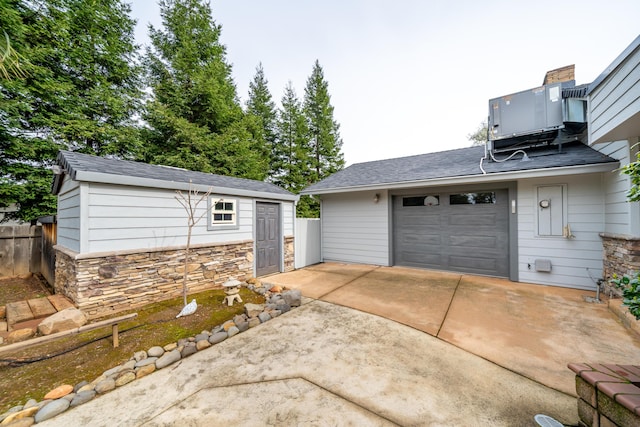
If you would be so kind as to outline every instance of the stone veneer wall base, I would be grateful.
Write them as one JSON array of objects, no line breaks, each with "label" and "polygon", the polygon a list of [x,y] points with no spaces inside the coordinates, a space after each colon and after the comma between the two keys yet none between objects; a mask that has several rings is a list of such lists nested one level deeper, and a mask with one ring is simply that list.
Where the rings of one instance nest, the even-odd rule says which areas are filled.
[{"label": "stone veneer wall base", "polygon": [[[185,248],[148,251],[104,254],[94,257],[84,254],[80,256],[56,247],[56,259],[55,292],[67,296],[91,319],[98,318],[137,308],[152,303],[180,296],[182,292]],[[190,249],[189,262],[187,266],[189,293],[196,293],[220,287],[224,282],[230,279],[246,280],[253,275],[253,240],[210,246],[200,246]]]},{"label": "stone veneer wall base", "polygon": [[640,237],[621,235],[606,233],[599,233],[602,240],[604,250],[603,269],[604,287],[603,292],[608,296],[621,297],[621,291],[617,288],[609,283],[613,276],[632,275],[640,271]]}]

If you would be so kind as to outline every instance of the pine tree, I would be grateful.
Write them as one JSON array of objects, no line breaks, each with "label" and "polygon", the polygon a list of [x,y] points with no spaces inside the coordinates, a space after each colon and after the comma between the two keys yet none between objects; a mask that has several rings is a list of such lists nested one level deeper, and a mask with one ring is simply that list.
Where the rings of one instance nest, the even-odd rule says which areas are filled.
[{"label": "pine tree", "polygon": [[101,155],[131,157],[137,148],[135,113],[140,95],[138,70],[136,66],[136,47],[133,43],[134,21],[129,17],[130,7],[120,0],[107,0],[99,2],[87,0],[53,0],[28,2],[9,0],[0,5],[0,23],[16,53],[27,61],[21,67],[24,75],[0,77],[0,148],[3,154],[0,160],[0,205],[5,206],[15,202],[20,209],[13,217],[27,221],[55,212],[56,200],[50,193],[52,175],[49,169],[60,149],[68,149]]},{"label": "pine tree", "polygon": [[[323,70],[317,59],[311,75],[308,79],[305,89],[304,106],[304,114],[307,120],[309,131],[310,160],[308,184],[319,181],[340,170],[344,167],[344,157],[341,151],[342,145],[342,140],[339,133],[339,125],[333,118],[334,109],[330,102],[330,96],[328,90],[328,84],[325,80]],[[309,216],[319,217],[319,202],[311,196],[303,196],[299,203],[299,211],[306,211]]]},{"label": "pine tree", "polygon": [[304,105],[304,113],[308,123],[312,157],[311,169],[314,174],[312,178],[314,182],[321,180],[344,167],[344,157],[341,151],[342,141],[339,132],[339,125],[333,118],[334,107],[330,104],[330,96],[328,90],[328,83],[324,79],[323,69],[316,59],[311,76],[308,78],[305,90]]},{"label": "pine tree", "polygon": [[253,116],[257,121],[257,127],[253,135],[256,140],[258,146],[263,147],[263,156],[269,158],[269,166],[268,177],[272,177],[275,173],[274,168],[274,159],[272,155],[274,151],[276,143],[276,122],[277,116],[275,103],[273,102],[271,93],[268,88],[268,82],[265,77],[263,68],[261,62],[256,68],[256,73],[249,85],[248,99],[246,105],[247,114]]},{"label": "pine tree", "polygon": [[231,76],[231,67],[226,61],[226,49],[220,42],[221,27],[214,22],[209,5],[203,0],[160,0],[160,7],[163,24],[161,29],[150,27],[151,48],[147,51],[145,62],[149,84],[152,90],[152,97],[147,104],[144,117],[149,127],[143,134],[146,148],[143,155],[144,161],[208,172],[263,180],[266,175],[268,160],[264,158],[262,142],[255,139],[252,134],[258,125],[254,117],[244,114],[240,106],[235,85]]},{"label": "pine tree", "polygon": [[307,185],[309,178],[308,167],[309,163],[308,130],[306,121],[302,111],[302,106],[290,81],[281,100],[282,107],[279,111],[277,125],[277,138],[272,155],[274,160],[272,180],[277,185],[297,194]]}]

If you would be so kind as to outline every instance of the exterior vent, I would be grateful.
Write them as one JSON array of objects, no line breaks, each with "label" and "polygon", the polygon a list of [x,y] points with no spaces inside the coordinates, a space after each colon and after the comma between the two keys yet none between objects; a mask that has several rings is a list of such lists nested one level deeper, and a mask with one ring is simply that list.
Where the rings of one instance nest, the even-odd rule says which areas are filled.
[{"label": "exterior vent", "polygon": [[535,262],[535,270],[538,272],[551,272],[552,267],[551,260],[547,259],[536,259]]}]

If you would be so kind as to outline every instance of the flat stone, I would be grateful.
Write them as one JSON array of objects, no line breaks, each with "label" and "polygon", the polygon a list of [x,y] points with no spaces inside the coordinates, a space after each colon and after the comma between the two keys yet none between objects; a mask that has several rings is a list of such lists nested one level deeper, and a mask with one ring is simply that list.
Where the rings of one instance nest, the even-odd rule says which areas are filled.
[{"label": "flat stone", "polygon": [[165,351],[162,347],[158,346],[153,346],[155,347],[151,347],[147,352],[148,357],[159,357],[163,355]]},{"label": "flat stone", "polygon": [[188,356],[197,352],[197,348],[195,344],[196,343],[190,343],[189,345],[185,345],[185,346],[181,352],[180,352],[182,357],[188,357]]},{"label": "flat stone", "polygon": [[86,324],[87,323],[87,319],[84,313],[76,308],[68,308],[52,315],[43,320],[38,326],[38,331],[43,335],[48,335],[54,333],[77,328]]},{"label": "flat stone", "polygon": [[248,322],[249,327],[252,328],[259,325],[261,323],[259,318],[257,317],[252,317],[254,318],[250,318]]},{"label": "flat stone", "polygon": [[227,331],[228,337],[231,337],[241,332],[237,326],[233,326]]},{"label": "flat stone", "polygon": [[268,314],[273,318],[278,317],[281,313],[281,311],[279,310],[273,310]]},{"label": "flat stone", "polygon": [[24,341],[35,336],[35,331],[30,328],[23,328],[10,332],[7,338],[7,342],[10,344]]},{"label": "flat stone", "polygon": [[7,332],[8,330],[8,323],[5,321],[0,321],[0,332]]},{"label": "flat stone", "polygon": [[267,322],[267,321],[271,319],[271,317],[268,313],[264,312],[263,312],[259,314],[258,317],[261,323]]},{"label": "flat stone", "polygon": [[143,359],[135,363],[135,368],[139,368],[150,365],[154,365],[155,363],[158,359],[158,357],[148,357],[150,358]]},{"label": "flat stone", "polygon": [[41,298],[37,298],[26,300],[32,312],[34,320],[35,319],[49,316],[56,313],[57,311],[50,301],[45,297]]},{"label": "flat stone", "polygon": [[211,344],[216,344],[223,341],[228,338],[228,336],[227,332],[221,331],[211,335],[208,340]]},{"label": "flat stone", "polygon": [[275,293],[279,293],[283,291],[283,290],[282,286],[277,285],[273,285],[269,290],[271,292]]},{"label": "flat stone", "polygon": [[243,321],[245,322],[236,323],[236,327],[238,328],[239,332],[243,332],[249,329],[249,322],[247,321]]},{"label": "flat stone", "polygon": [[163,347],[163,349],[167,352],[171,351],[177,348],[178,344],[175,342],[168,344]]},{"label": "flat stone", "polygon": [[258,317],[261,312],[263,312],[265,306],[262,304],[257,304],[249,303],[244,305],[246,315],[250,318],[253,318]]},{"label": "flat stone", "polygon": [[156,370],[156,368],[155,364],[150,364],[140,367],[136,372],[136,377],[137,379],[141,378],[150,374]]},{"label": "flat stone", "polygon": [[195,341],[196,343],[203,340],[208,340],[210,334],[206,333],[202,333],[195,336]]},{"label": "flat stone", "polygon": [[18,301],[16,302],[11,302],[6,304],[6,317],[7,321],[10,326],[16,323],[34,319],[33,315],[29,306],[26,301]]},{"label": "flat stone", "polygon": [[89,383],[79,388],[76,392],[76,394],[79,394],[85,391],[94,391],[96,385],[94,384]]},{"label": "flat stone", "polygon": [[207,339],[203,339],[196,342],[196,348],[199,352],[200,351],[211,346],[212,345]]},{"label": "flat stone", "polygon": [[[32,406],[34,407],[27,408],[17,412],[12,413],[4,419],[1,423],[2,425],[6,425],[14,422],[28,417],[33,417],[37,413],[39,409],[37,406]],[[15,424],[11,424],[12,426]]]},{"label": "flat stone", "polygon": [[118,366],[111,368],[104,372],[103,375],[106,377],[110,377],[115,375],[121,371],[123,369],[122,366],[118,365]]},{"label": "flat stone", "polygon": [[115,389],[116,385],[115,384],[115,380],[111,378],[108,378],[101,381],[96,384],[94,389],[96,393],[100,394],[105,393],[114,389]]},{"label": "flat stone", "polygon": [[137,362],[134,360],[129,360],[122,365],[123,370],[132,370],[134,369]]},{"label": "flat stone", "polygon": [[72,392],[66,395],[62,397],[70,402],[72,401],[76,394]]},{"label": "flat stone", "polygon": [[53,400],[61,398],[73,392],[73,386],[68,384],[66,384],[55,388],[47,393],[44,397],[44,399],[49,399]]},{"label": "flat stone", "polygon": [[78,393],[81,388],[90,383],[87,382],[89,381],[84,380],[74,386],[74,393]]},{"label": "flat stone", "polygon": [[47,297],[47,298],[57,311],[61,311],[68,308],[74,307],[73,303],[68,299],[64,296],[60,294],[54,294],[56,295],[51,295]]},{"label": "flat stone", "polygon": [[32,417],[26,417],[21,419],[13,421],[10,425],[10,427],[29,427],[35,424],[35,419]]},{"label": "flat stone", "polygon": [[96,392],[93,390],[85,390],[87,391],[78,392],[73,399],[70,404],[70,407],[74,407],[85,403],[91,400],[96,396]]},{"label": "flat stone", "polygon": [[166,352],[160,358],[156,360],[155,365],[157,369],[161,369],[167,366],[176,362],[181,359],[181,352],[176,349],[170,352]]},{"label": "flat stone", "polygon": [[52,401],[43,407],[36,413],[35,418],[36,423],[39,423],[43,421],[54,417],[59,414],[63,412],[70,406],[70,402],[65,399],[58,399]]},{"label": "flat stone", "polygon": [[115,386],[118,387],[122,386],[129,383],[130,382],[134,381],[136,379],[136,375],[133,371],[129,371],[118,377],[115,382]]}]

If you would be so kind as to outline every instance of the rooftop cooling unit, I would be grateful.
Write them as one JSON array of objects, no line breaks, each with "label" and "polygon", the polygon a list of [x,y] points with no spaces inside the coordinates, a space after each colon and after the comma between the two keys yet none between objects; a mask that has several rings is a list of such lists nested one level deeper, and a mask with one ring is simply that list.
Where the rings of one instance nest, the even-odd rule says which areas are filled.
[{"label": "rooftop cooling unit", "polygon": [[585,101],[577,98],[585,92],[581,87],[575,88],[575,81],[570,81],[553,83],[516,93],[489,100],[489,133],[490,149],[494,152],[507,151],[541,145],[547,145],[558,139],[559,132],[564,130],[568,122],[572,124],[571,129],[572,133],[578,130],[586,121],[586,114]]}]

